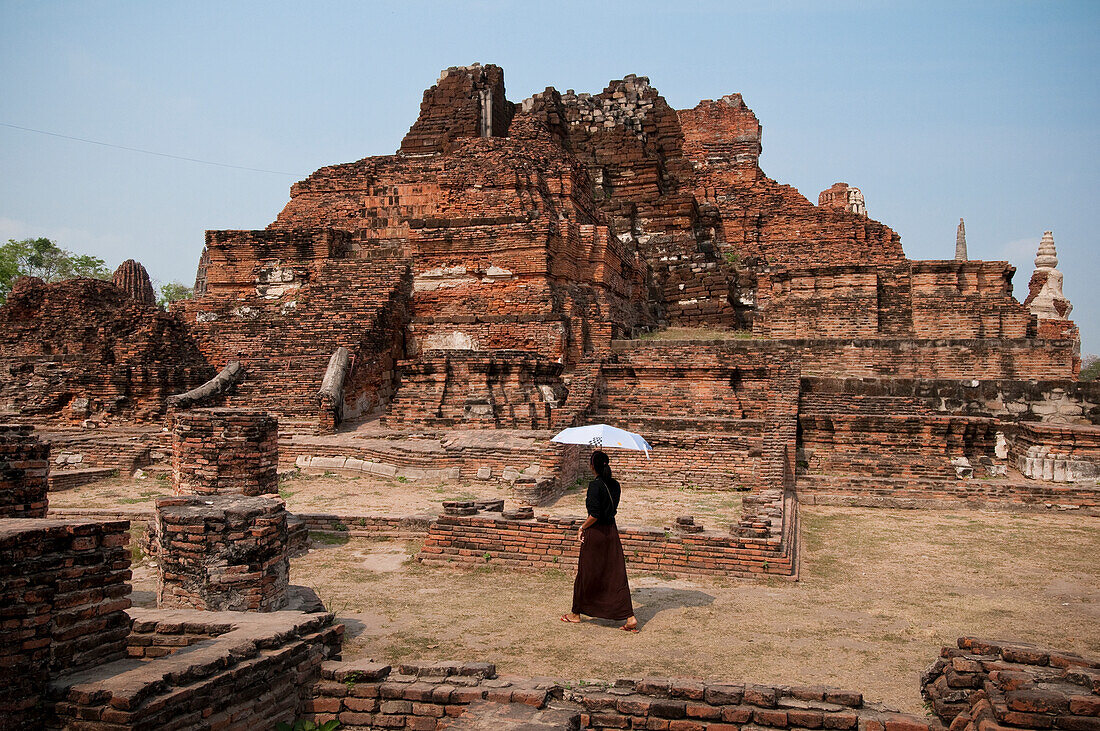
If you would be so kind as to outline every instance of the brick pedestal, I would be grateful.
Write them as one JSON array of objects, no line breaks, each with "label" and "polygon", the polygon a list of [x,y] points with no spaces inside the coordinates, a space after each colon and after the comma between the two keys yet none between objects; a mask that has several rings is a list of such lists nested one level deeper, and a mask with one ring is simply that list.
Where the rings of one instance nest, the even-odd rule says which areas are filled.
[{"label": "brick pedestal", "polygon": [[281,499],[232,495],[213,495],[164,498],[157,500],[153,542],[159,565],[157,600],[159,608],[190,608],[214,611],[275,611],[286,605],[289,568],[287,556],[287,513]]},{"label": "brick pedestal", "polygon": [[0,424],[0,518],[45,518],[47,511],[47,480],[49,464],[49,445],[39,441],[30,426]]},{"label": "brick pedestal", "polygon": [[192,494],[209,495],[221,493],[237,493],[251,496],[277,493],[278,423],[276,418],[263,411],[254,409],[210,408],[180,412],[174,420],[173,447],[173,476],[176,495]]}]

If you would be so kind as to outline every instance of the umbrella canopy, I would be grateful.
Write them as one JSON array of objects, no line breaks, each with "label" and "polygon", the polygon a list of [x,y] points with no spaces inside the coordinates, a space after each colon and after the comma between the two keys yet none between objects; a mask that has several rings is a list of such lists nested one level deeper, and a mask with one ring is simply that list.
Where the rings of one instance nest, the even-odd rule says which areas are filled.
[{"label": "umbrella canopy", "polygon": [[594,424],[585,426],[566,428],[553,437],[550,441],[567,444],[580,444],[594,447],[617,448],[645,451],[647,459],[652,446],[640,435],[621,429],[604,424]]}]

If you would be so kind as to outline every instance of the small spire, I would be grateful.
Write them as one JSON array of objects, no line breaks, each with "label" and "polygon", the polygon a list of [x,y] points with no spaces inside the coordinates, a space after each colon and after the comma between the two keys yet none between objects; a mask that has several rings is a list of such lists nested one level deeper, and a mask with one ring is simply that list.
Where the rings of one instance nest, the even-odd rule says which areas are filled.
[{"label": "small spire", "polygon": [[965,226],[963,218],[960,219],[957,229],[955,256],[955,260],[960,261],[967,261],[968,257],[966,241]]},{"label": "small spire", "polygon": [[1057,267],[1058,261],[1052,231],[1045,231],[1041,240],[1034,263],[1037,269],[1053,269]]}]

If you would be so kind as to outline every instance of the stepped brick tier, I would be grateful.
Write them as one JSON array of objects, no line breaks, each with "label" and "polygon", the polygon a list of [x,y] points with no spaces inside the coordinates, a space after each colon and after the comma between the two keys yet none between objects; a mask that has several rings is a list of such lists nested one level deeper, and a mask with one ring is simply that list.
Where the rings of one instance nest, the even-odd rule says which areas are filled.
[{"label": "stepped brick tier", "polygon": [[0,424],[0,518],[46,518],[48,504],[48,480],[50,444],[41,442],[30,426]]},{"label": "stepped brick tier", "polygon": [[[747,500],[741,519],[729,533],[706,531],[692,521],[689,528],[672,534],[662,529],[620,525],[619,531],[628,565],[638,569],[679,574],[703,574],[733,576],[772,575],[797,578],[798,512],[793,493],[772,490],[760,493]],[[546,569],[574,563],[578,555],[576,531],[583,518],[512,518],[506,513],[501,517],[485,517],[478,515],[445,514],[430,523],[428,533],[417,559],[423,563],[443,565],[496,565],[524,569]],[[456,512],[477,513],[476,507]]]},{"label": "stepped brick tier", "polygon": [[310,699],[324,662],[340,657],[343,625],[333,625],[333,614],[290,611],[262,614],[184,610],[131,609],[133,631],[129,639],[130,658],[52,680],[50,687],[51,727],[104,731],[151,729],[273,729],[279,722],[293,722]]},{"label": "stepped brick tier", "polygon": [[189,494],[206,495],[234,493],[252,496],[278,493],[278,420],[259,409],[227,408],[208,408],[179,412],[173,419],[172,458],[174,487],[177,495]]},{"label": "stepped brick tier", "polygon": [[234,495],[159,498],[156,502],[156,514],[151,537],[151,548],[158,562],[157,606],[163,608],[190,608],[214,611],[275,611],[286,605],[289,573],[287,513],[283,502],[279,499]]},{"label": "stepped brick tier", "polygon": [[944,647],[940,657],[921,677],[921,691],[937,716],[954,731],[976,731],[983,728],[1021,728],[1100,729],[1100,662],[1074,654],[1028,644],[988,641],[965,637],[958,640],[957,648]]},{"label": "stepped brick tier", "polygon": [[6,729],[43,728],[48,681],[62,674],[76,672],[126,657],[130,620],[125,611],[130,605],[130,554],[127,548],[129,522],[125,521],[97,523],[85,520],[10,519],[0,519],[0,605],[4,622],[0,623],[0,659],[6,676],[0,686],[0,726]]},{"label": "stepped brick tier", "polygon": [[[503,69],[480,64],[448,68],[424,94],[418,115],[396,152],[323,167],[291,187],[289,201],[264,230],[209,230],[199,257],[194,297],[157,311],[140,264],[126,261],[111,282],[19,280],[0,312],[0,411],[19,421],[89,427],[183,415],[196,406],[262,409],[280,419],[285,460],[343,460],[340,468],[503,481],[524,503],[550,500],[582,472],[587,450],[545,447],[553,430],[598,420],[644,433],[657,451],[618,457],[617,470],[656,485],[760,490],[795,489],[901,493],[914,497],[1004,493],[1007,501],[1094,504],[1083,482],[1050,485],[1067,474],[1086,477],[1086,467],[1058,467],[1060,455],[1085,449],[1075,463],[1096,464],[1081,427],[1100,424],[1100,385],[1079,383],[1080,341],[1062,285],[1053,233],[1042,234],[1024,302],[1011,294],[1015,269],[1007,262],[969,260],[961,225],[953,259],[908,260],[897,232],[870,217],[863,190],[837,182],[812,201],[762,172],[763,125],[738,93],[675,111],[644,76],[628,75],[594,94],[548,88],[517,104],[507,99]],[[522,431],[529,447],[451,447],[475,431]],[[721,342],[650,340],[653,330],[704,328]],[[343,440],[344,433],[367,422],[387,432],[388,446]],[[224,489],[218,461],[202,455],[188,469]],[[1005,490],[972,487],[980,477],[1007,478]],[[1021,422],[1072,425],[1035,436]],[[336,433],[327,444],[300,440]],[[423,440],[440,441],[440,449],[420,450]],[[240,468],[244,453],[223,450]]]}]

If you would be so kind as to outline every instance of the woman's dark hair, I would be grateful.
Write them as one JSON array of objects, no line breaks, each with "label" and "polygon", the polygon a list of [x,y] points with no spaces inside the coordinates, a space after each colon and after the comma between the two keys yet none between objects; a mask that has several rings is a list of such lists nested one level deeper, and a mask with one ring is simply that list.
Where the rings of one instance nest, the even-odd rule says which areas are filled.
[{"label": "woman's dark hair", "polygon": [[591,464],[596,474],[601,478],[609,480],[612,479],[612,473],[609,464],[609,458],[607,454],[600,450],[594,450],[591,456]]}]

